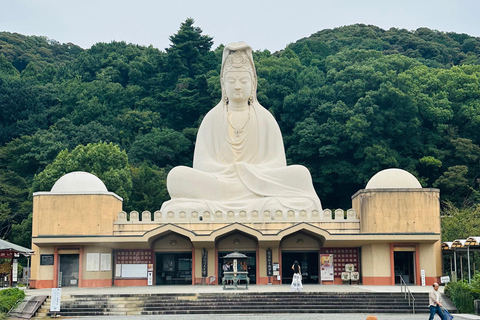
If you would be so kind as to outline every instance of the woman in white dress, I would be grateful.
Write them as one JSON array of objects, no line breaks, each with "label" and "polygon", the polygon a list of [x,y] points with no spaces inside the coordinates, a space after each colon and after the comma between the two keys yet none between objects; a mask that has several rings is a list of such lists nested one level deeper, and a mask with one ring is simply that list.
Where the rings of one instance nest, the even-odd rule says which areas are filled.
[{"label": "woman in white dress", "polygon": [[301,269],[298,262],[296,260],[292,266],[292,270],[294,271],[292,282],[291,285],[291,289],[295,292],[299,292],[303,290],[302,279],[301,273]]}]

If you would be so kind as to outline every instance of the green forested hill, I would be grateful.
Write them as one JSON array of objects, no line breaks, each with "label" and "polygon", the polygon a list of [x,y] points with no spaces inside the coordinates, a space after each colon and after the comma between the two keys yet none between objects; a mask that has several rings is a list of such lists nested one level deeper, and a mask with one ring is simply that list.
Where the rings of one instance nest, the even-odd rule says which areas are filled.
[{"label": "green forested hill", "polygon": [[[441,188],[441,199],[457,207],[475,207],[480,201],[480,39],[463,34],[444,33],[424,28],[413,31],[395,29],[383,30],[375,26],[353,25],[329,30],[323,30],[289,45],[281,52],[258,51],[254,53],[259,81],[258,97],[262,105],[273,113],[282,130],[289,164],[304,164],[311,171],[316,189],[324,208],[350,208],[350,196],[359,189],[378,171],[390,167],[402,168],[416,175],[424,187]],[[188,18],[170,38],[172,44],[166,51],[122,42],[98,43],[86,51],[72,44],[61,44],[43,37],[24,36],[5,32],[0,32],[0,236],[24,245],[29,246],[31,192],[49,190],[55,181],[66,172],[81,170],[92,172],[104,181],[109,189],[123,197],[125,210],[157,210],[168,197],[165,184],[166,173],[175,165],[191,165],[196,132],[202,118],[220,99],[219,73],[223,46],[212,48],[212,39]]]},{"label": "green forested hill", "polygon": [[467,63],[472,64],[479,64],[480,39],[464,34],[448,33],[440,32],[426,28],[420,28],[412,32],[404,29],[393,28],[386,30],[370,25],[357,24],[333,29],[326,29],[313,34],[307,38],[301,39],[288,46],[300,55],[305,45],[314,53],[315,58],[322,60],[328,56],[346,50],[356,49],[373,50],[381,52],[386,55],[393,54],[399,54],[416,59],[429,66],[436,67],[448,67]]},{"label": "green forested hill", "polygon": [[78,46],[71,43],[61,44],[54,40],[38,36],[26,36],[16,33],[0,32],[0,51],[15,68],[20,72],[24,70],[30,62],[34,62],[40,65],[45,65],[46,63],[57,64],[57,65],[68,61],[74,60],[83,49]]}]

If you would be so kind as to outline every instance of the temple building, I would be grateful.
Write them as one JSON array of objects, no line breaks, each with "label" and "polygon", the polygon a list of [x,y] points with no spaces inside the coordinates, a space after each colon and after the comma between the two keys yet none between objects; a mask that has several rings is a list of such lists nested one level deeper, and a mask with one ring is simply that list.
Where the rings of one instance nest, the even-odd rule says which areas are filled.
[{"label": "temple building", "polygon": [[386,169],[374,175],[364,188],[352,195],[352,205],[350,209],[272,210],[242,210],[216,211],[202,210],[123,212],[122,198],[108,190],[99,178],[87,172],[72,172],[61,177],[49,192],[37,192],[33,194],[32,250],[36,252],[32,257],[31,288],[48,288],[62,286],[94,287],[221,283],[223,257],[236,250],[247,256],[247,266],[251,284],[286,284],[291,282],[293,261],[298,261],[301,267],[304,283],[321,284],[343,284],[347,280],[366,285],[393,285],[399,282],[400,276],[408,283],[419,285],[436,283],[442,274],[439,193],[438,189],[423,188],[414,176],[402,169]]},{"label": "temple building", "polygon": [[324,209],[315,191],[309,170],[301,165],[287,165],[281,130],[273,115],[258,102],[256,94],[258,82],[251,47],[243,42],[233,42],[224,47],[220,77],[222,96],[218,104],[205,115],[198,130],[192,167],[176,166],[167,175],[167,186],[171,199],[163,203],[159,211],[127,212],[122,211],[122,198],[108,191],[103,182],[94,175],[84,172],[69,173],[59,179],[49,192],[33,193],[32,249],[37,253],[32,259],[31,286],[38,288],[65,286],[132,286],[174,284],[218,284],[223,276],[224,257],[237,250],[247,258],[241,269],[247,269],[250,284],[283,284],[292,282],[292,264],[298,260],[304,283],[324,284],[357,283],[372,285],[392,285],[400,281],[417,284],[435,282],[442,274],[440,226],[439,189],[424,189],[413,175],[401,169],[388,169],[375,174],[364,188],[353,195],[351,209]]}]

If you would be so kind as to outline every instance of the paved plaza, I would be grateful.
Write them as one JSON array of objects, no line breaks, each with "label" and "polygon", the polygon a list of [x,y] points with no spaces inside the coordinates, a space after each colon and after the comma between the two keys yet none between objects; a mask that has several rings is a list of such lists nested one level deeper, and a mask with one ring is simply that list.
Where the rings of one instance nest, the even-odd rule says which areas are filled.
[{"label": "paved plaza", "polygon": [[[342,314],[336,313],[328,313],[324,314],[318,313],[312,313],[308,314],[274,314],[270,315],[258,314],[246,315],[242,314],[222,315],[214,315],[208,314],[184,316],[182,315],[154,316],[119,316],[101,317],[79,318],[70,318],[71,320],[75,319],[82,320],[98,320],[107,319],[111,320],[115,319],[122,320],[138,320],[142,319],[149,320],[157,320],[155,319],[165,320],[221,320],[225,319],[232,320],[254,319],[259,320],[282,320],[284,319],[295,320],[365,320],[371,314],[351,313]],[[374,314],[378,320],[424,320],[428,319],[428,314],[425,313],[421,314],[383,314]],[[474,319],[480,319],[480,317],[472,318],[463,318],[459,316],[455,316],[455,320]],[[440,319],[437,315],[435,319]]]},{"label": "paved plaza", "polygon": [[[98,320],[107,319],[111,320],[115,319],[122,320],[139,320],[141,319],[150,320],[224,320],[222,319],[235,320],[255,319],[258,320],[283,320],[281,319],[295,320],[364,320],[370,315],[376,316],[378,320],[425,320],[429,318],[427,313],[411,315],[413,314],[327,314],[316,314],[274,314],[268,315],[262,314],[258,314],[244,315],[246,314],[218,315],[205,314],[199,315],[169,315],[139,316],[109,316],[93,317],[71,318],[69,319],[88,320]],[[455,315],[455,320],[474,319],[480,319],[478,316],[462,315]],[[434,319],[440,319],[437,315]]]},{"label": "paved plaza", "polygon": [[[316,313],[314,314],[236,314],[214,315],[210,314],[194,315],[155,315],[149,316],[143,315],[117,316],[105,316],[70,318],[68,319],[89,320],[115,319],[122,320],[154,320],[158,319],[163,320],[243,320],[247,319],[266,320],[279,320],[283,319],[296,320],[321,320],[325,319],[344,320],[364,320],[370,315],[376,316],[378,320],[423,320],[428,319],[428,313],[412,314],[361,314],[357,313],[333,314],[322,314]],[[112,287],[100,288],[84,288],[68,287],[62,288],[62,296],[94,294],[150,294],[167,293],[171,294],[180,293],[211,293],[234,292],[238,293],[247,292],[290,292],[290,285],[251,285],[248,290],[233,290],[223,291],[222,286],[214,285],[199,285],[195,286],[187,285],[181,286]],[[304,292],[386,292],[401,292],[401,286],[378,286],[356,285],[314,285],[304,284]],[[26,295],[50,295],[52,289],[26,289]],[[429,292],[432,288],[429,286],[408,286],[410,292]],[[480,320],[480,316],[458,314],[454,314],[455,320],[476,319]],[[423,306],[417,305],[416,310],[427,310],[428,306]],[[444,287],[440,287],[439,291],[443,292]],[[353,309],[356,306],[348,306]],[[437,315],[435,319],[440,319]]]},{"label": "paved plaza", "polygon": [[[86,288],[70,287],[66,287],[62,288],[62,295],[102,294],[155,294],[166,293],[170,294],[179,293],[212,293],[233,292],[237,293],[248,292],[252,293],[257,292],[292,292],[289,284],[282,285],[250,285],[248,290],[239,287],[238,290],[229,289],[224,291],[222,285],[194,285],[150,286],[106,287],[97,288],[93,287]],[[396,292],[401,292],[401,286],[382,286],[360,285],[331,285],[305,284],[303,292]],[[49,295],[52,289],[28,289],[25,291],[27,295]],[[414,293],[417,292],[430,292],[432,286],[408,286],[409,290]],[[444,286],[440,286],[439,291],[443,293]]]}]

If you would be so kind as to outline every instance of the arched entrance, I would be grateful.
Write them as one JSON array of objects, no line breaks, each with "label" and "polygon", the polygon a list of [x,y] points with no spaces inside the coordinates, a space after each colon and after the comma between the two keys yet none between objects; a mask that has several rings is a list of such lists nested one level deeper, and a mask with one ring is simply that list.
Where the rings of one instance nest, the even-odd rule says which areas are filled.
[{"label": "arched entrance", "polygon": [[319,283],[320,278],[319,265],[319,253],[321,246],[321,240],[313,235],[303,231],[299,231],[283,238],[280,244],[282,263],[282,283],[287,284],[291,283],[293,275],[292,265],[296,260],[300,264],[302,273],[302,283]]},{"label": "arched entrance", "polygon": [[224,263],[223,257],[228,254],[237,250],[247,256],[247,263],[248,275],[250,279],[250,284],[255,284],[257,281],[257,261],[258,243],[257,239],[247,234],[240,231],[234,231],[219,238],[216,244],[218,265],[217,263],[218,284],[222,283],[221,278],[222,280],[223,272],[222,267]]},{"label": "arched entrance", "polygon": [[189,238],[173,232],[169,232],[155,240],[151,246],[155,253],[155,285],[192,285],[192,244]]}]

